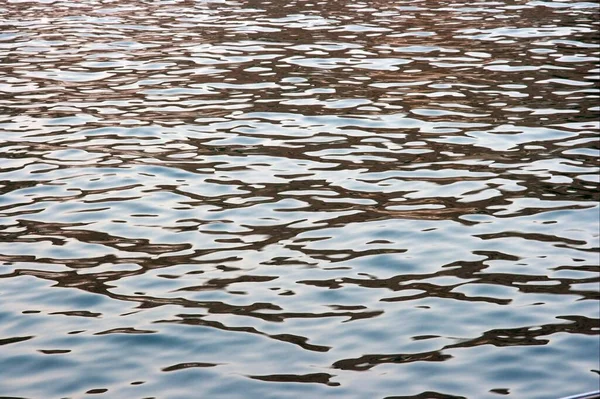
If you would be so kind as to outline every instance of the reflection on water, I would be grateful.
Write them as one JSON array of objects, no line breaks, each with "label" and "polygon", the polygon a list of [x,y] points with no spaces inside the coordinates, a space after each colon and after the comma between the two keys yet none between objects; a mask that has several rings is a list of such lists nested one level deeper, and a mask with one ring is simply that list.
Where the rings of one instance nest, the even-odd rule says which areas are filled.
[{"label": "reflection on water", "polygon": [[351,398],[557,397],[596,389],[599,374],[598,235],[598,112],[598,7],[593,2],[508,0],[497,1],[375,0],[366,1],[94,0],[6,0],[0,6],[0,395],[37,398],[82,397],[92,394],[113,398],[271,398],[328,397]]}]

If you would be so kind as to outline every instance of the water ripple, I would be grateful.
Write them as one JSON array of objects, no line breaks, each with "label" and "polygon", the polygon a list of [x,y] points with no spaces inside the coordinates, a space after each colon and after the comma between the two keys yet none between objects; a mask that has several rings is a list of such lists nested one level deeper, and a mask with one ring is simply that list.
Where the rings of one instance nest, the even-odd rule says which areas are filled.
[{"label": "water ripple", "polygon": [[558,397],[598,389],[599,237],[598,9],[594,2],[523,1],[469,2],[423,0],[292,2],[217,0],[105,1],[10,0],[0,6],[0,225],[0,394],[12,397],[153,397],[292,398],[317,396],[355,398]]}]

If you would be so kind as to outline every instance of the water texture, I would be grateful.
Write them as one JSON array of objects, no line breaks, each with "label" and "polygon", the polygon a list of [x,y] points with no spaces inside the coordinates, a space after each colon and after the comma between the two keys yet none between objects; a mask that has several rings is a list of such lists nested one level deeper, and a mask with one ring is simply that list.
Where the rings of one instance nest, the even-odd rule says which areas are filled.
[{"label": "water texture", "polygon": [[508,0],[488,1],[388,0],[269,1],[4,0],[0,10],[0,396],[26,398],[419,398],[554,398],[597,389],[599,381],[599,50],[599,11],[597,2]]}]

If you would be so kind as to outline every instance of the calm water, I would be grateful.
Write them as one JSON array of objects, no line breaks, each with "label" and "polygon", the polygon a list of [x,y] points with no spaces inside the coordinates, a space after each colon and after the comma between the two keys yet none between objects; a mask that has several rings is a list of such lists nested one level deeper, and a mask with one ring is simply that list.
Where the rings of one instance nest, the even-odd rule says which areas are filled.
[{"label": "calm water", "polygon": [[552,398],[598,389],[600,341],[599,304],[599,12],[597,2],[511,0],[487,1],[382,0],[271,1],[3,0],[0,9],[0,397],[45,398],[331,398]]}]

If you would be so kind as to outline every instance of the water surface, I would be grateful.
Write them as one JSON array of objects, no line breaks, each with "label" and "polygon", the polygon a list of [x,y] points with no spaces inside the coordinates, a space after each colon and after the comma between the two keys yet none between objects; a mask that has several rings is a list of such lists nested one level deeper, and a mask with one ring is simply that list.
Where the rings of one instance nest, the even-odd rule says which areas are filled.
[{"label": "water surface", "polygon": [[0,8],[0,396],[31,398],[321,398],[554,398],[597,389],[599,381],[599,90],[598,3],[517,0],[485,1],[387,0],[272,1],[6,0]]}]

